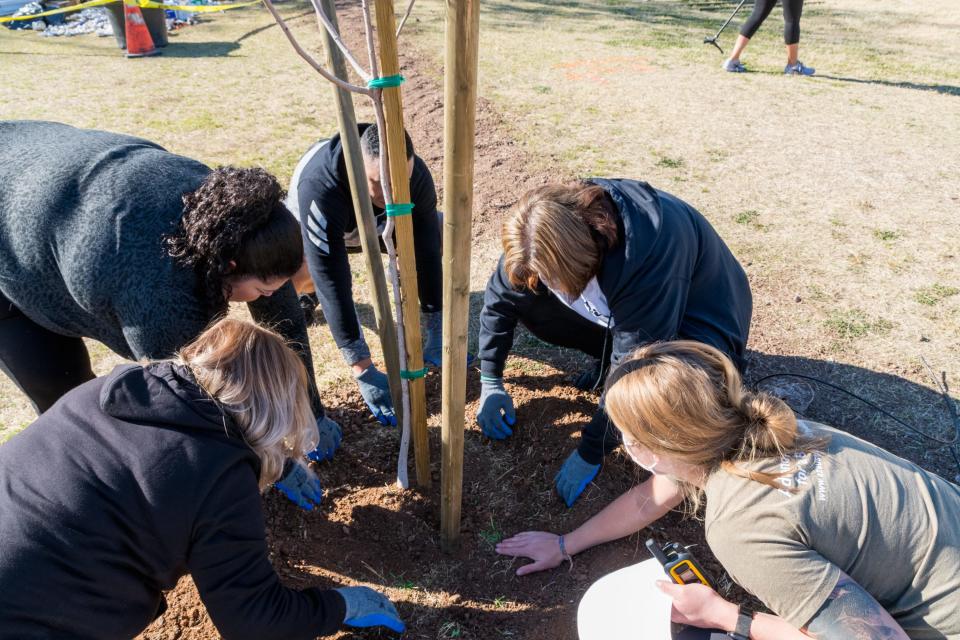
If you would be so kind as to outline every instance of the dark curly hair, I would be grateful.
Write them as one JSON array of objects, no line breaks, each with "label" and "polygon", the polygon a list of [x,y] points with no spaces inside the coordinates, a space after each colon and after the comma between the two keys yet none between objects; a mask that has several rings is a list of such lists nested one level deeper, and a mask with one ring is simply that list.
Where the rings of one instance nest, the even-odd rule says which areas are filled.
[{"label": "dark curly hair", "polygon": [[[254,276],[263,279],[292,276],[300,267],[303,259],[303,249],[299,224],[283,203],[285,192],[275,177],[263,169],[225,166],[212,170],[197,190],[183,195],[184,211],[177,231],[165,238],[168,253],[178,263],[193,269],[196,275],[198,296],[205,302],[212,315],[226,310],[230,292],[227,277]],[[231,260],[237,265],[231,268]]]}]

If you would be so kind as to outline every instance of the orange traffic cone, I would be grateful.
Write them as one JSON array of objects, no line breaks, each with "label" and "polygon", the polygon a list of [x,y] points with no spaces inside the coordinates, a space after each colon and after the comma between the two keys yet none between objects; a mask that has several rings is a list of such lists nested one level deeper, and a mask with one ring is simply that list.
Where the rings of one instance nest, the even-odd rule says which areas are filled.
[{"label": "orange traffic cone", "polygon": [[161,52],[156,49],[136,0],[123,0],[127,51],[127,58],[157,55]]}]

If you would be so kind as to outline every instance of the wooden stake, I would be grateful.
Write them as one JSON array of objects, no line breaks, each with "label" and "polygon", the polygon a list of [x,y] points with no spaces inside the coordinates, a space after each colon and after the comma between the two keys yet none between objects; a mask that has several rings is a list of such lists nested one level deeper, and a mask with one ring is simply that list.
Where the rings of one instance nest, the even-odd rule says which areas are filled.
[{"label": "wooden stake", "polygon": [[467,337],[468,332],[475,131],[475,116],[479,27],[479,0],[447,0],[446,28],[444,163],[443,304],[442,438],[441,532],[443,546],[450,551],[459,542],[461,510],[466,380]]},{"label": "wooden stake", "polygon": [[[407,353],[407,366],[410,371],[419,371],[423,366],[418,289],[411,216],[395,217],[397,249],[401,284],[405,342]],[[394,203],[410,203],[410,194],[400,86],[383,90],[383,99],[386,122],[386,137],[381,131],[381,153],[387,152]],[[411,420],[414,444],[417,481],[420,486],[427,487],[431,484],[429,441],[426,422],[425,385],[422,376],[409,381]],[[377,32],[382,76],[392,76],[400,73],[397,48],[396,21],[392,0],[375,0],[375,7]]]},{"label": "wooden stake", "polygon": [[[360,234],[360,239],[367,270],[372,280],[372,297],[376,323],[381,344],[397,423],[402,425],[401,380],[397,336],[381,257],[379,239],[369,193],[362,156],[355,112],[351,93],[332,83],[337,109],[339,127],[345,162]],[[347,81],[347,70],[343,55],[327,29],[321,28],[326,52],[327,67],[339,78]],[[335,30],[339,30],[334,0],[319,0],[323,12],[332,24]]]}]

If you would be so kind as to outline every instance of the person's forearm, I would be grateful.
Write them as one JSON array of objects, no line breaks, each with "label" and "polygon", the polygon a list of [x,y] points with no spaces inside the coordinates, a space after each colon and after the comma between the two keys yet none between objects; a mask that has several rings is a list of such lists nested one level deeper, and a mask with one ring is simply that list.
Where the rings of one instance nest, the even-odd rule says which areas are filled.
[{"label": "person's forearm", "polygon": [[[778,616],[763,613],[759,613],[754,616],[750,629],[750,640],[809,640],[809,636]],[[719,611],[716,619],[712,625],[716,628],[727,631],[733,631],[736,626],[739,610],[738,605],[725,600],[723,606]]]},{"label": "person's forearm", "polygon": [[564,537],[565,546],[568,552],[572,555],[597,545],[630,535],[650,525],[682,502],[682,493],[673,481],[663,476],[654,476],[623,494],[599,513],[575,530]]}]

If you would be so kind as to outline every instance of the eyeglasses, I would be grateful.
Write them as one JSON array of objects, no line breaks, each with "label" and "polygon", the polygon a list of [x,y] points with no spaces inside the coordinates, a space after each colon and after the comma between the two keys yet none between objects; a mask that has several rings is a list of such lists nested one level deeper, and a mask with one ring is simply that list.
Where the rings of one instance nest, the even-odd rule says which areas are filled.
[{"label": "eyeglasses", "polygon": [[648,470],[652,470],[659,461],[658,456],[632,438],[624,434],[623,437],[623,443],[632,459],[640,466]]}]

